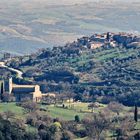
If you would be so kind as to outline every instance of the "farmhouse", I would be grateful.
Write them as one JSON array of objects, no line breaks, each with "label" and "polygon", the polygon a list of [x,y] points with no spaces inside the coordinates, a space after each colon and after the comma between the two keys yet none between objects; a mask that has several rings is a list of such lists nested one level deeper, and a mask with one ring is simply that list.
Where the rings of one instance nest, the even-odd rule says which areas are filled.
[{"label": "farmhouse", "polygon": [[46,96],[50,97],[54,97],[55,98],[56,97],[56,93],[49,93],[45,94],[42,94],[42,97],[46,97]]},{"label": "farmhouse", "polygon": [[1,80],[0,83],[0,94],[2,98],[2,94],[13,94],[15,98],[16,101],[18,102],[22,101],[26,99],[30,99],[36,102],[39,102],[41,100],[42,96],[42,94],[40,90],[40,86],[38,85],[14,85],[12,82],[12,78],[8,78],[8,79]]}]

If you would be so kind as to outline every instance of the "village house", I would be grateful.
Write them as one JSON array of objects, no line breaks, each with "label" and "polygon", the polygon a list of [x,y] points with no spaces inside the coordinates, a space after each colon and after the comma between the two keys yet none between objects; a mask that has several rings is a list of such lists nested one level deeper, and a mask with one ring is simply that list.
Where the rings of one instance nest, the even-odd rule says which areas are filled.
[{"label": "village house", "polygon": [[4,53],[4,58],[2,59],[6,60],[11,59],[11,54],[9,53]]},{"label": "village house", "polygon": [[89,47],[90,49],[94,49],[99,48],[103,46],[103,43],[99,42],[91,42]]}]

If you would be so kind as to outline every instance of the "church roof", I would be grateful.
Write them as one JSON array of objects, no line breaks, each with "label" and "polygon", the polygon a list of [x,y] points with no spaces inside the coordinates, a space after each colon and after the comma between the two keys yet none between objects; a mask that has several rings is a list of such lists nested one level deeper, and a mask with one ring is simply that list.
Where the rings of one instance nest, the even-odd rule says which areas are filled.
[{"label": "church roof", "polygon": [[12,93],[31,93],[35,92],[35,86],[33,85],[13,85]]}]

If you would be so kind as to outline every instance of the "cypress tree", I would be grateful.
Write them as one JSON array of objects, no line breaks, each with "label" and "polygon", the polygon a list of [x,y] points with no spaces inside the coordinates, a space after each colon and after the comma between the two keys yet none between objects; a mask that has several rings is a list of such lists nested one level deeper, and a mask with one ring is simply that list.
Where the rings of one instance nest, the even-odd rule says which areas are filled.
[{"label": "cypress tree", "polygon": [[106,38],[108,42],[110,39],[110,34],[111,33],[107,32],[107,37]]},{"label": "cypress tree", "polygon": [[139,121],[138,120],[138,109],[137,105],[135,105],[134,118],[135,122]]}]

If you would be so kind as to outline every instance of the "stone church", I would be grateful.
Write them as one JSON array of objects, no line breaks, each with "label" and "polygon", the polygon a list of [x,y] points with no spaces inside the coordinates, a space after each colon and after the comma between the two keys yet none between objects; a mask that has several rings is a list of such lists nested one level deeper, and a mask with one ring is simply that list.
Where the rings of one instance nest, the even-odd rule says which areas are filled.
[{"label": "stone church", "polygon": [[39,102],[41,100],[42,96],[42,94],[40,90],[40,86],[38,85],[17,85],[13,84],[12,79],[13,78],[10,78],[6,79],[0,80],[0,94],[2,98],[2,94],[13,94],[15,98],[16,102],[19,102],[26,99],[30,99],[36,102]]}]

